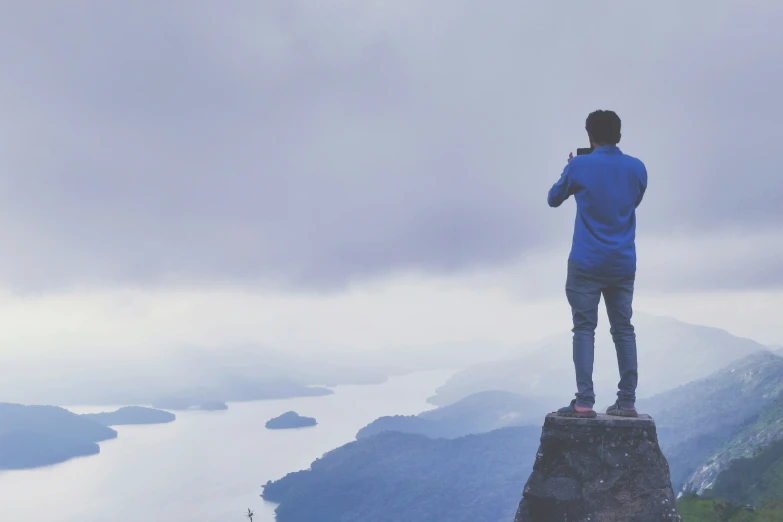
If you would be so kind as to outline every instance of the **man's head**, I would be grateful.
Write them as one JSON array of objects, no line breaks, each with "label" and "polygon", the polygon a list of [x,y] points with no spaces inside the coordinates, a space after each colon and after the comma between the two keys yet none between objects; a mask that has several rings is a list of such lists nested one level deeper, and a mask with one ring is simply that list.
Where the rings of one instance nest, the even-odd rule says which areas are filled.
[{"label": "man's head", "polygon": [[611,145],[616,145],[621,140],[621,121],[617,114],[612,111],[599,110],[591,113],[586,120],[586,128],[592,147]]}]

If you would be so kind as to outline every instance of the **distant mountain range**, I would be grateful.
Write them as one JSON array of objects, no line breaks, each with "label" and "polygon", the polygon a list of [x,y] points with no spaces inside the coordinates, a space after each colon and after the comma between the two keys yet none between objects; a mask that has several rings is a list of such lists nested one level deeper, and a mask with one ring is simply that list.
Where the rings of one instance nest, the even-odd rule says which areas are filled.
[{"label": "distant mountain range", "polygon": [[685,485],[684,490],[703,494],[708,490],[717,488],[718,478],[729,468],[735,465],[738,460],[754,458],[764,452],[768,446],[783,440],[783,397],[779,397],[771,405],[764,409],[731,438],[720,446],[693,474]]},{"label": "distant mountain range", "polygon": [[[347,358],[307,357],[256,346],[233,346],[209,349],[196,347],[150,355],[145,361],[119,361],[112,359],[58,360],[54,358],[44,360],[20,357],[5,360],[0,367],[0,397],[9,402],[67,405],[85,404],[179,404],[183,410],[206,403],[289,398],[325,395],[333,393],[327,386],[339,384],[357,384],[380,383],[398,370],[384,365],[373,365],[366,359],[352,361]],[[54,377],[58,382],[56,389],[49,384]]]},{"label": "distant mountain range", "polygon": [[381,417],[359,431],[356,439],[365,438],[384,431],[393,431],[425,435],[432,438],[454,438],[470,434],[481,433],[509,426],[531,425],[539,427],[544,416],[553,409],[551,404],[539,399],[530,399],[518,394],[506,391],[491,390],[477,393],[462,399],[456,403],[422,413],[414,416],[399,416]]},{"label": "distant mountain range", "polygon": [[713,455],[724,450],[729,442],[744,429],[750,429],[764,411],[774,406],[777,400],[783,397],[783,358],[764,350],[746,357],[704,379],[698,380],[641,402],[639,406],[653,416],[658,427],[660,444],[670,463],[673,486],[678,489],[691,479],[692,475]]},{"label": "distant mountain range", "polygon": [[[639,409],[652,415],[658,428],[660,443],[670,462],[672,483],[677,491],[687,484],[686,489],[701,492],[710,486],[717,476],[731,461],[752,455],[773,441],[783,438],[783,358],[765,350],[745,357],[712,375],[639,402]],[[451,438],[490,431],[501,427],[520,425],[540,425],[544,414],[556,409],[557,403],[503,391],[488,391],[474,394],[455,403],[414,416],[381,417],[358,432],[357,438],[364,438],[386,430],[420,434],[432,437]]]},{"label": "distant mountain range", "polygon": [[[640,398],[648,397],[686,383],[705,377],[742,357],[768,348],[749,339],[739,338],[719,329],[689,324],[668,318],[635,313],[635,323],[638,340],[640,375],[638,394]],[[522,355],[518,358],[476,365],[458,373],[437,391],[431,402],[443,406],[480,391],[500,389],[519,393],[527,397],[539,397],[552,400],[555,404],[566,405],[575,391],[571,335],[567,332],[519,348]],[[597,407],[602,408],[614,403],[618,378],[615,350],[606,324],[600,324],[596,336],[596,354],[594,380],[597,397]]]},{"label": "distant mountain range", "polygon": [[[760,453],[765,447],[783,438],[783,358],[770,354],[760,353],[745,359],[727,369],[699,382],[684,387],[684,396],[690,397],[691,405],[684,405],[681,398],[676,406],[687,408],[702,403],[705,414],[692,416],[687,419],[661,412],[669,425],[668,436],[672,436],[685,453],[701,457],[706,450],[711,450],[708,456],[687,480],[683,490],[702,494],[713,487],[719,475],[737,460],[750,458]],[[720,442],[716,445],[703,443],[704,433]],[[700,443],[692,444],[681,442],[689,438]],[[671,398],[664,395],[659,404]],[[676,390],[666,395],[673,395]]]}]

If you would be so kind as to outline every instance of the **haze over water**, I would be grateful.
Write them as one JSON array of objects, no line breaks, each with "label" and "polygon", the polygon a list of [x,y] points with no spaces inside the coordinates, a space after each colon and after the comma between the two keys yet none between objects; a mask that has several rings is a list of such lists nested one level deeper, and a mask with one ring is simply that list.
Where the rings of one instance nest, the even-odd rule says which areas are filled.
[{"label": "haze over water", "polygon": [[[414,414],[432,408],[425,402],[452,372],[438,371],[395,377],[380,385],[338,386],[331,396],[229,404],[229,410],[221,412],[177,412],[177,420],[170,424],[117,427],[118,439],[101,443],[101,454],[33,470],[0,472],[0,521],[88,522],[189,521],[218,522],[243,521],[248,508],[254,509],[257,522],[274,521],[274,505],[266,503],[259,497],[262,484],[306,467],[324,453],[354,439],[356,432],[378,416],[400,414]],[[316,418],[319,423],[315,428],[273,431],[264,428],[267,419],[290,410]],[[71,410],[78,412],[105,411],[107,407],[93,408],[78,407]]]}]

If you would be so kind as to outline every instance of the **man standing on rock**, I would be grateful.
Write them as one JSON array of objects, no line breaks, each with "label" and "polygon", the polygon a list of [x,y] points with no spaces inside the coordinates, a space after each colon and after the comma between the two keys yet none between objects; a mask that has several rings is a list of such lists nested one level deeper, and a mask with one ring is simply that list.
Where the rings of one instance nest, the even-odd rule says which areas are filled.
[{"label": "man standing on rock", "polygon": [[558,207],[573,194],[576,200],[577,210],[572,247],[568,262],[566,292],[573,316],[573,358],[576,374],[577,389],[576,398],[567,406],[558,410],[558,415],[574,417],[595,417],[593,379],[595,333],[601,294],[604,298],[617,354],[620,378],[617,402],[606,411],[611,415],[636,417],[635,394],[638,379],[636,336],[631,322],[636,263],[635,236],[635,210],[641,202],[647,186],[647,172],[642,161],[624,154],[617,146],[621,137],[621,120],[615,112],[598,110],[587,116],[586,128],[593,151],[587,154],[569,155],[568,162],[559,180],[549,191],[548,202],[551,207]]}]

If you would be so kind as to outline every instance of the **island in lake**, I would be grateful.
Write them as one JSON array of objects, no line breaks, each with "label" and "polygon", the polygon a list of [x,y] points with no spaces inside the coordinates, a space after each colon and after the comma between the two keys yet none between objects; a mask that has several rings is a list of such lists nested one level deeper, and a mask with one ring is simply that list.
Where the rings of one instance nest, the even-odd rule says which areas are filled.
[{"label": "island in lake", "polygon": [[223,400],[209,399],[201,399],[186,397],[167,397],[158,400],[153,403],[153,407],[158,409],[184,411],[189,410],[215,411],[228,409],[228,405]]},{"label": "island in lake", "polygon": [[212,411],[227,410],[228,406],[225,402],[219,401],[208,401],[200,403],[199,409],[205,411]]},{"label": "island in lake", "polygon": [[175,415],[166,411],[138,406],[127,406],[113,412],[105,412],[80,415],[106,426],[128,425],[149,424],[156,424],[172,422],[176,419]]},{"label": "island in lake", "polygon": [[289,429],[315,426],[317,423],[316,419],[308,417],[304,417],[293,411],[290,411],[268,421],[265,425],[267,429]]},{"label": "island in lake", "polygon": [[0,403],[0,470],[33,468],[55,464],[77,457],[98,454],[100,449],[97,443],[117,437],[117,432],[104,425],[61,408],[52,406],[29,406]]}]

